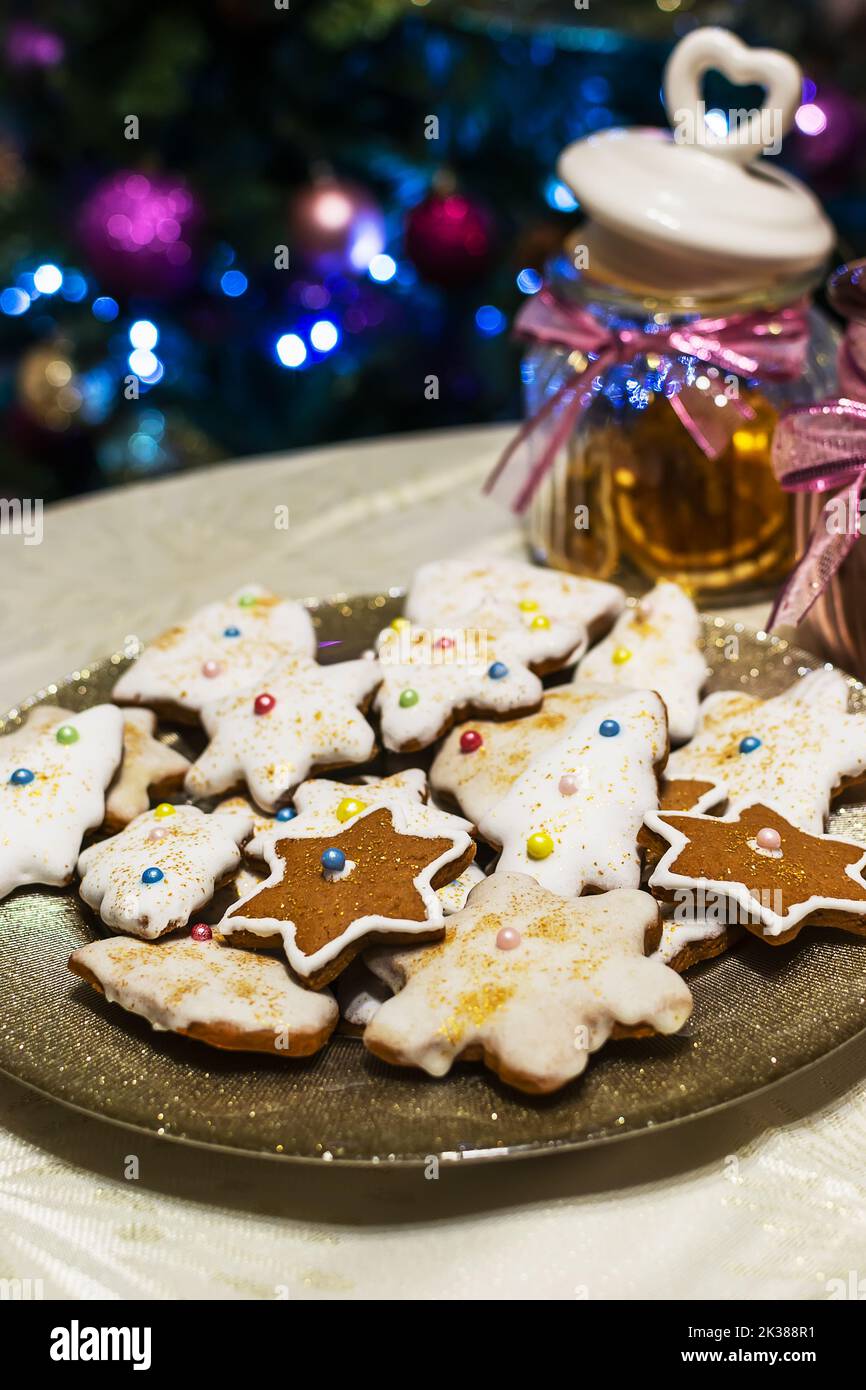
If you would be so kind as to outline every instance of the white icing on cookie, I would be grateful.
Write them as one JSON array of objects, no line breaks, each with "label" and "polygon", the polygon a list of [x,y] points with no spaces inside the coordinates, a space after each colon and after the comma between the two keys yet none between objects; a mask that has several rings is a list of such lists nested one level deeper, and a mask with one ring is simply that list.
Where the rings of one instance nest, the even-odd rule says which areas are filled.
[{"label": "white icing on cookie", "polygon": [[[191,916],[211,900],[218,884],[238,869],[241,858],[239,846],[252,831],[252,818],[241,810],[209,815],[189,805],[163,806],[142,814],[118,834],[83,851],[78,862],[81,896],[112,929],[150,940],[186,924]],[[152,883],[142,876],[157,869],[161,877]]]},{"label": "white icing on cookie", "polygon": [[[715,790],[702,796],[693,809],[704,811],[728,798],[727,811],[732,813],[757,802],[770,806],[799,828],[819,833],[824,828],[832,793],[846,777],[862,777],[866,770],[866,715],[848,713],[848,684],[839,671],[817,671],[804,676],[780,695],[766,700],[738,692],[717,692],[707,697],[701,705],[697,733],[690,743],[672,753],[666,769],[666,781],[693,780],[714,783]],[[747,738],[758,738],[761,744],[749,752],[740,752],[740,745]]]},{"label": "white icing on cookie", "polygon": [[[200,717],[211,742],[189,771],[185,783],[188,794],[199,799],[227,792],[245,781],[257,805],[272,812],[315,767],[363,763],[376,751],[373,731],[359,709],[380,682],[379,668],[375,661],[355,660],[322,667],[304,656],[289,658],[263,676],[260,684],[203,707]],[[257,699],[264,694],[272,697],[275,703],[265,712],[257,712]]]},{"label": "white icing on cookie", "polygon": [[[435,819],[423,825],[416,819],[410,830],[409,815],[417,817],[422,808],[411,808],[397,801],[390,805],[371,807],[347,821],[333,837],[335,847],[341,847],[341,837],[360,826],[366,817],[388,811],[395,840],[392,879],[400,869],[399,836],[404,835],[433,840],[449,840],[448,846],[413,875],[412,884],[421,901],[422,916],[410,918],[389,916],[384,912],[372,911],[358,917],[335,937],[310,954],[305,954],[296,942],[297,924],[291,920],[268,916],[245,916],[245,908],[263,890],[283,883],[287,868],[278,850],[288,841],[320,837],[310,819],[301,824],[301,817],[287,824],[283,834],[277,839],[260,840],[260,847],[270,870],[269,877],[250,894],[231,906],[219,924],[219,931],[228,937],[239,931],[263,937],[280,936],[288,960],[294,971],[304,980],[319,976],[355,943],[370,935],[411,934],[426,936],[444,921],[444,910],[431,882],[444,867],[463,858],[473,846],[470,836],[463,830],[447,831]],[[387,901],[390,884],[387,869],[383,874],[383,900]],[[313,897],[310,910],[316,916],[320,910],[320,901]]]},{"label": "white icing on cookie", "polygon": [[472,830],[469,822],[426,803],[426,777],[422,769],[409,769],[390,777],[366,780],[362,786],[322,778],[310,779],[297,788],[293,800],[296,816],[286,823],[271,819],[269,824],[255,834],[244,850],[252,860],[272,861],[273,845],[289,831],[293,837],[335,834],[365,812],[378,807],[400,807],[407,834],[448,835]]},{"label": "white icing on cookie", "polygon": [[[535,757],[562,738],[570,726],[591,710],[620,696],[622,691],[614,685],[592,685],[587,682],[580,685],[568,685],[546,690],[539,711],[517,719],[503,720],[472,720],[451,730],[435,757],[430,770],[430,781],[435,793],[445,793],[453,798],[475,825],[502,798]],[[482,736],[479,746],[466,753],[461,746],[461,736],[468,728]]]},{"label": "white icing on cookie", "polygon": [[85,832],[101,824],[105,810],[105,791],[121,759],[123,724],[121,711],[114,705],[102,704],[77,714],[48,709],[33,711],[24,727],[0,739],[0,897],[25,884],[65,885],[71,878]]},{"label": "white icing on cookie", "polygon": [[182,785],[185,774],[190,765],[189,760],[180,753],[155,737],[157,725],[156,715],[150,710],[129,708],[123,714],[123,761],[106,798],[106,822],[112,826],[123,826],[149,808],[150,801],[149,792],[152,787],[160,794],[159,799],[173,789]]},{"label": "white icing on cookie", "polygon": [[465,625],[489,628],[501,637],[514,640],[516,654],[534,667],[566,664],[587,648],[588,630],[609,622],[622,610],[625,596],[621,588],[604,582],[573,576],[554,569],[544,569],[516,560],[482,557],[433,561],[417,569],[405,603],[406,616],[419,625]]},{"label": "white icing on cookie", "polygon": [[250,584],[236,591],[227,601],[209,604],[195,613],[188,621],[170,628],[147,647],[141,657],[118,679],[112,696],[121,703],[171,705],[191,713],[198,713],[204,706],[258,682],[275,665],[293,653],[309,657],[315,656],[316,640],[310,614],[298,603],[280,600],[261,586]]},{"label": "white icing on cookie", "polygon": [[455,879],[450,883],[445,885],[436,892],[444,912],[447,917],[459,911],[464,907],[469,894],[485,877],[484,872],[473,862]]},{"label": "white icing on cookie", "polygon": [[565,896],[579,895],[589,886],[599,889],[637,888],[640,881],[640,857],[637,840],[646,810],[658,806],[657,778],[667,752],[666,710],[659,696],[649,691],[622,691],[603,708],[596,708],[572,725],[564,737],[533,759],[502,800],[479,821],[479,832],[492,843],[503,847],[498,869],[531,874],[541,885]]},{"label": "white icing on cookie", "polygon": [[308,1055],[323,1045],[336,1023],[339,1012],[330,991],[312,992],[295,982],[284,962],[276,958],[223,946],[215,940],[200,942],[185,938],[154,944],[119,937],[94,941],[74,952],[69,965],[76,972],[94,975],[108,1000],[148,1020],[155,1031],[190,1032],[212,1045],[241,1050],[272,1051],[278,1056]]},{"label": "white icing on cookie", "polygon": [[526,875],[496,872],[473,890],[463,911],[448,919],[444,942],[411,950],[371,950],[366,958],[371,969],[398,993],[382,1004],[367,1027],[363,1041],[378,1056],[394,1064],[418,1066],[433,1076],[445,1076],[456,1057],[481,1057],[503,1080],[528,1092],[547,1093],[560,1087],[584,1071],[589,1054],[601,1048],[617,1023],[631,1029],[643,1024],[668,1035],[683,1027],[693,1004],[686,983],[663,963],[644,957],[645,939],[657,922],[657,907],[648,894],[624,889],[568,902],[544,889]]},{"label": "white icing on cookie", "polygon": [[623,612],[606,638],[583,657],[574,678],[576,683],[605,681],[627,687],[655,690],[663,699],[667,709],[671,742],[681,742],[692,737],[697,723],[700,691],[711,673],[697,645],[702,631],[696,607],[679,585],[663,580],[635,606]]},{"label": "white icing on cookie", "polygon": [[455,629],[447,630],[407,627],[397,631],[390,627],[380,635],[378,647],[383,682],[376,699],[385,747],[397,751],[413,751],[430,745],[456,716],[468,710],[502,713],[536,708],[542,697],[541,681],[521,660],[513,642],[483,630]]}]

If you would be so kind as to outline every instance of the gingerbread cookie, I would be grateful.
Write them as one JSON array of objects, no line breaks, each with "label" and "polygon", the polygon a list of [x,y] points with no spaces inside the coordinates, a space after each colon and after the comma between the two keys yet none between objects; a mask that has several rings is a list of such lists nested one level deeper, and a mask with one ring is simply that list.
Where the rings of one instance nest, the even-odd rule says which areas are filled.
[{"label": "gingerbread cookie", "polygon": [[118,834],[86,849],[78,860],[81,896],[112,930],[151,940],[185,925],[192,915],[210,902],[218,885],[236,872],[241,860],[240,845],[252,832],[252,818],[241,809],[209,815],[192,806],[165,803],[141,815]]},{"label": "gingerbread cookie", "polygon": [[50,707],[34,708],[25,725],[0,739],[0,898],[26,884],[62,886],[70,882],[85,833],[103,822],[105,811],[105,791],[121,759],[123,724],[122,713],[115,705],[102,704],[76,714]]},{"label": "gingerbread cookie", "polygon": [[463,911],[448,919],[444,942],[410,951],[372,951],[366,956],[372,970],[398,993],[382,1004],[366,1028],[363,1041],[375,1055],[392,1064],[416,1066],[437,1077],[447,1074],[456,1058],[481,1059],[505,1082],[529,1093],[549,1093],[581,1074],[590,1056],[612,1036],[675,1033],[691,1013],[692,997],[683,980],[665,965],[644,955],[659,941],[658,908],[648,894],[624,889],[566,902],[523,874],[497,872],[473,890]]},{"label": "gingerbread cookie", "polygon": [[338,1009],[329,991],[316,993],[299,985],[281,959],[227,947],[205,935],[207,928],[201,928],[197,936],[155,944],[124,938],[101,939],[76,950],[69,959],[70,970],[127,1011],[145,1018],[156,1032],[170,1031],[222,1049],[264,1053],[285,1057],[310,1056],[324,1045],[337,1023]]},{"label": "gingerbread cookie", "polygon": [[675,583],[662,581],[636,605],[623,612],[608,635],[581,660],[574,679],[576,683],[607,682],[627,687],[655,690],[666,703],[671,743],[680,743],[692,737],[697,724],[700,692],[711,674],[699,647],[701,625],[697,611],[687,594]]},{"label": "gingerbread cookie", "polygon": [[310,615],[301,604],[282,600],[257,585],[245,585],[224,602],[211,603],[195,613],[187,622],[173,626],[149,644],[136,662],[118,679],[112,696],[119,703],[152,706],[160,713],[192,720],[204,706],[261,681],[274,666],[292,654],[314,657],[317,643]]},{"label": "gingerbread cookie", "polygon": [[866,848],[851,841],[801,830],[774,809],[759,803],[744,807],[739,814],[722,817],[655,812],[647,816],[647,824],[668,846],[650,879],[650,888],[689,911],[717,910],[721,902],[725,923],[746,928],[774,945],[791,940],[806,923],[839,927],[866,934]]},{"label": "gingerbread cookie", "polygon": [[185,775],[190,765],[189,760],[180,753],[155,737],[157,722],[156,715],[150,709],[129,709],[123,712],[123,761],[106,798],[106,822],[109,827],[120,828],[149,808],[151,791],[158,802],[182,786]]},{"label": "gingerbread cookie", "polygon": [[299,655],[272,669],[257,687],[231,695],[203,707],[200,717],[211,742],[189,771],[185,783],[188,794],[197,799],[232,791],[245,782],[255,802],[265,811],[273,812],[308,775],[313,767],[329,768],[366,762],[375,752],[374,733],[361,711],[381,679],[376,661],[358,660],[322,666]]},{"label": "gingerbread cookie", "polygon": [[281,940],[292,969],[315,989],[335,978],[361,949],[372,942],[391,939],[396,942],[425,940],[441,935],[444,913],[435,890],[462,873],[474,857],[475,845],[465,830],[443,835],[433,828],[409,830],[405,808],[396,805],[371,808],[352,818],[337,833],[322,835],[297,833],[291,821],[284,836],[265,847],[271,874],[253,893],[229,909],[219,925],[220,932],[244,942],[251,937]]},{"label": "gingerbread cookie", "polygon": [[576,659],[586,648],[591,637],[610,625],[625,603],[625,595],[619,587],[514,560],[480,557],[434,561],[418,568],[405,603],[406,616],[417,625],[487,628],[512,642],[516,654],[539,673],[554,670]]},{"label": "gingerbread cookie", "polygon": [[475,825],[504,796],[534,758],[562,738],[571,725],[601,704],[618,698],[622,691],[611,685],[585,684],[560,686],[545,691],[539,711],[521,718],[497,720],[473,720],[451,730],[435,757],[430,770],[430,782],[435,794],[455,803]]},{"label": "gingerbread cookie", "polygon": [[756,800],[774,808],[802,830],[822,832],[833,795],[866,775],[866,716],[848,712],[848,683],[839,671],[817,671],[804,676],[778,696],[765,700],[739,692],[716,692],[701,704],[697,733],[690,743],[670,754],[661,800],[662,809],[709,810],[726,804],[732,814]]},{"label": "gingerbread cookie", "polygon": [[668,753],[665,707],[659,696],[649,691],[622,691],[602,708],[596,708],[573,724],[562,739],[535,757],[501,800],[479,820],[479,833],[502,851],[497,869],[529,873],[543,886],[564,896],[576,896],[590,889],[638,888],[640,882],[641,864],[638,840],[645,812],[658,806],[658,779]]},{"label": "gingerbread cookie", "polygon": [[727,921],[727,914],[710,906],[695,914],[682,904],[676,907],[662,903],[662,935],[655,956],[680,974],[703,960],[716,957],[734,946],[743,936],[743,929]]},{"label": "gingerbread cookie", "polygon": [[542,697],[542,682],[522,660],[513,642],[483,629],[433,629],[409,625],[399,618],[379,637],[378,650],[382,681],[376,700],[385,747],[396,752],[413,752],[429,746],[458,719],[471,712],[487,712],[500,715],[526,713],[538,707]]}]

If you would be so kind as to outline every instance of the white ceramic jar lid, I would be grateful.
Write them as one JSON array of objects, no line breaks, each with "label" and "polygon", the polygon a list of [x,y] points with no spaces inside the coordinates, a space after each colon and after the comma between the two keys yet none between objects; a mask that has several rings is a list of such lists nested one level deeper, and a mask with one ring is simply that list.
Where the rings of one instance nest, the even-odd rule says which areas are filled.
[{"label": "white ceramic jar lid", "polygon": [[[801,182],[773,166],[760,155],[777,151],[801,100],[802,72],[792,58],[772,50],[753,50],[724,29],[704,28],[693,31],[674,49],[665,71],[665,103],[672,130],[643,129],[603,131],[566,148],[559,159],[558,175],[574,192],[592,219],[595,241],[602,249],[607,232],[622,265],[625,248],[631,248],[636,268],[655,254],[664,262],[665,280],[670,283],[678,257],[687,268],[699,261],[703,272],[739,285],[796,276],[821,267],[833,247],[834,231],[817,200]],[[703,76],[714,68],[736,83],[759,82],[767,94],[760,110],[730,112],[727,133],[715,133],[707,124],[700,94]]]}]

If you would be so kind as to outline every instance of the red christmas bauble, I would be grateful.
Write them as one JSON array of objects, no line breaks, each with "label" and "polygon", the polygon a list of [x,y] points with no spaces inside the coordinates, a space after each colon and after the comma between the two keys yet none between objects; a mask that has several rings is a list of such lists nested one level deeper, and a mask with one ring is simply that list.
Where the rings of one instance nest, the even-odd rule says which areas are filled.
[{"label": "red christmas bauble", "polygon": [[494,224],[490,213],[480,204],[462,194],[452,192],[444,194],[433,192],[411,210],[406,223],[406,248],[411,259],[424,279],[446,288],[456,288],[471,284],[485,272],[489,264],[494,244]]}]

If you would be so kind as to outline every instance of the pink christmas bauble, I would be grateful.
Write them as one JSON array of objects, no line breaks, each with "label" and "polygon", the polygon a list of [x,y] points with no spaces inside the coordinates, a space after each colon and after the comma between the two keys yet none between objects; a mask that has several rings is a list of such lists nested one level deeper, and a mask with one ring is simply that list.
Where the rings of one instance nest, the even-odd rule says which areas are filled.
[{"label": "pink christmas bauble", "polygon": [[121,171],[106,178],[91,191],[79,210],[77,225],[79,238],[89,261],[106,288],[123,292],[166,298],[187,288],[197,273],[196,252],[202,213],[200,204],[182,177],[171,175],[147,175],[131,171]]}]

